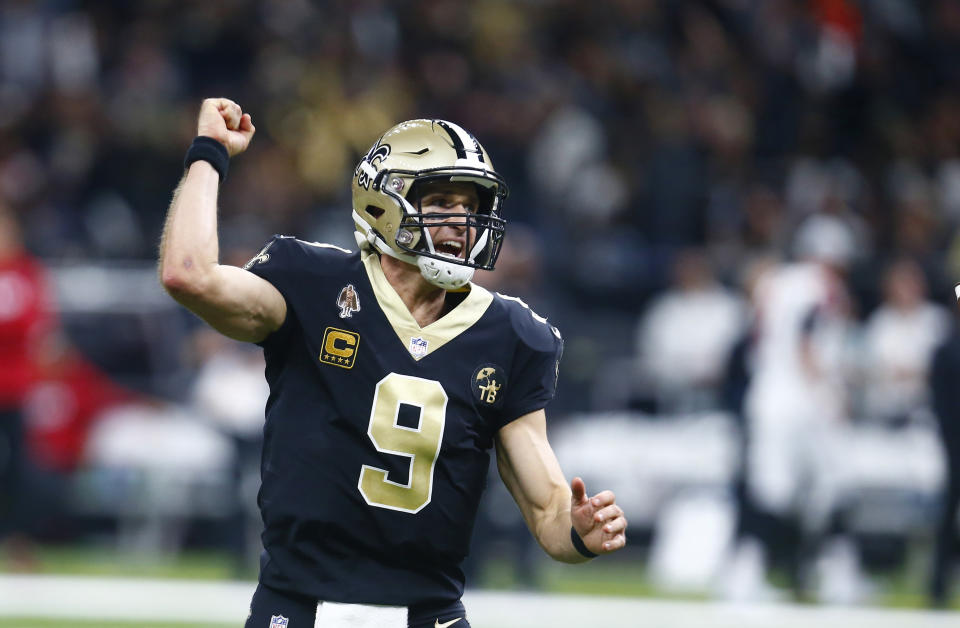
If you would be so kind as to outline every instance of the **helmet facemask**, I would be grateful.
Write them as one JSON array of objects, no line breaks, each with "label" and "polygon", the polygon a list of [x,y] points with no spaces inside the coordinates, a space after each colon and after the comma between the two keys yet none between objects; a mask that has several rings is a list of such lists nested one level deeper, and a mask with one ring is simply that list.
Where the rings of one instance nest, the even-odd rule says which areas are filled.
[{"label": "helmet facemask", "polygon": [[[422,275],[429,282],[445,289],[457,289],[472,279],[475,269],[492,269],[498,256],[504,232],[504,222],[498,215],[503,192],[498,192],[499,186],[489,181],[472,177],[438,175],[418,178],[407,196],[414,204],[404,199],[403,204],[407,214],[396,236],[396,247],[415,256]],[[437,198],[443,204],[450,197],[474,196],[471,191],[475,191],[476,200],[461,198],[456,204],[460,211],[425,205],[424,199]],[[445,182],[455,186],[443,186]]]},{"label": "helmet facemask", "polygon": [[[493,268],[504,232],[504,222],[499,216],[499,204],[501,197],[489,182],[480,183],[474,178],[441,175],[429,177],[419,177],[410,192],[406,218],[397,236],[398,244],[403,250],[419,255],[425,255],[486,270]],[[438,190],[435,186],[431,190],[431,184],[446,183],[467,183],[476,192],[477,200],[476,206],[457,213],[447,211],[431,213],[423,204],[423,199]],[[464,249],[467,254],[455,255],[441,250],[438,243],[434,242],[429,228],[441,225],[456,229],[464,234]],[[403,231],[419,230],[420,237],[408,236]]]}]

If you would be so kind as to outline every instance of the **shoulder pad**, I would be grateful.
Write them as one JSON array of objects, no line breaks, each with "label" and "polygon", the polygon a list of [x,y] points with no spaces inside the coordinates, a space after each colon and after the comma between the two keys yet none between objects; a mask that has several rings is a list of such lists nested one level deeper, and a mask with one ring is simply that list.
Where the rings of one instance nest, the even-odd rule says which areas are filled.
[{"label": "shoulder pad", "polygon": [[343,259],[353,252],[349,250],[330,244],[303,241],[292,236],[276,235],[263,247],[260,252],[242,267],[246,270],[251,270],[258,266],[268,264],[272,266],[293,267],[300,263],[320,262],[321,263],[331,261],[336,258]]},{"label": "shoulder pad", "polygon": [[312,247],[320,249],[325,249],[338,252],[349,256],[353,251],[333,244],[317,242],[309,242],[301,240],[296,240],[297,243],[308,247]]},{"label": "shoulder pad", "polygon": [[548,320],[535,312],[521,299],[495,292],[496,302],[507,311],[512,329],[524,343],[533,349],[539,351],[550,351],[563,341],[559,330],[548,322]]}]

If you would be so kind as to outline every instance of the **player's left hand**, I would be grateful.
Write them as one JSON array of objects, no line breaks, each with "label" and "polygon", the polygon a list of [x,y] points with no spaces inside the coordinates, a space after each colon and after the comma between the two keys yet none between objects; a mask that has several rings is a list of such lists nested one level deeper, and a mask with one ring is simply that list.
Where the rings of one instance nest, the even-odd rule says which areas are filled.
[{"label": "player's left hand", "polygon": [[572,496],[571,501],[571,520],[574,528],[583,540],[588,549],[598,555],[616,551],[624,547],[626,543],[625,531],[627,527],[627,520],[622,510],[615,502],[615,496],[612,491],[606,490],[588,498],[583,480],[576,476],[571,483]]}]

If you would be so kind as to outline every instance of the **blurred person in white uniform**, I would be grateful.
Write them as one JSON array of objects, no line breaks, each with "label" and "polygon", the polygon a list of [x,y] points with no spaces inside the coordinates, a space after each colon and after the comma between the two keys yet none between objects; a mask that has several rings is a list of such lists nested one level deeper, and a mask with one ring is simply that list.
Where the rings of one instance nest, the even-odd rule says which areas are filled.
[{"label": "blurred person in white uniform", "polygon": [[933,351],[945,338],[950,328],[950,315],[945,308],[927,299],[927,282],[917,262],[907,259],[900,259],[891,264],[884,274],[884,301],[871,315],[866,322],[863,347],[864,383],[863,411],[867,420],[890,426],[901,426],[920,419],[929,402],[927,375]]},{"label": "blurred person in white uniform", "polygon": [[640,321],[637,330],[637,352],[642,373],[660,412],[678,412],[714,409],[719,405],[718,390],[731,348],[743,333],[747,318],[747,307],[744,300],[717,280],[705,251],[689,248],[678,256],[673,269],[673,283],[671,288],[653,302]]},{"label": "blurred person in white uniform", "polygon": [[[755,312],[752,377],[745,396],[746,436],[746,492],[752,506],[770,522],[796,527],[800,539],[792,553],[791,578],[796,595],[806,594],[810,549],[818,549],[846,564],[840,571],[830,569],[820,581],[822,596],[840,602],[856,596],[851,587],[828,579],[858,572],[857,556],[849,542],[827,545],[820,542],[843,499],[842,435],[847,418],[848,347],[851,336],[851,305],[844,274],[856,251],[854,235],[840,218],[816,213],[801,224],[793,241],[796,261],[772,266],[757,279],[752,296]],[[731,598],[754,599],[772,595],[765,579],[770,537],[755,539],[764,531],[755,530],[738,543],[722,593]]]},{"label": "blurred person in white uniform", "polygon": [[229,440],[233,450],[231,470],[232,490],[230,512],[223,537],[227,548],[232,552],[237,576],[247,576],[256,565],[262,548],[259,537],[261,528],[258,511],[254,508],[259,481],[260,454],[263,437],[264,409],[270,391],[263,374],[265,366],[262,353],[250,346],[227,338],[210,329],[200,328],[194,336],[192,346],[198,369],[192,394],[193,409]]}]

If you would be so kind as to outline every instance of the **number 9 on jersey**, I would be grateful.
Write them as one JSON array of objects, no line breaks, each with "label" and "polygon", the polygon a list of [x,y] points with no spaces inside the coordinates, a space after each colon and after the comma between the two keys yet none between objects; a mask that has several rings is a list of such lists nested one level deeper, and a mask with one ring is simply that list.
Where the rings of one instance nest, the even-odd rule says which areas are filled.
[{"label": "number 9 on jersey", "polygon": [[[382,453],[410,458],[409,474],[406,484],[389,480],[387,470],[362,464],[358,487],[366,502],[372,506],[416,514],[431,501],[433,474],[443,435],[448,397],[438,381],[391,373],[377,383],[369,422],[368,435],[377,450]],[[417,427],[407,427],[397,423],[402,403],[419,408],[419,419]]]}]

